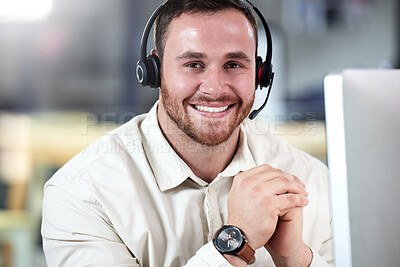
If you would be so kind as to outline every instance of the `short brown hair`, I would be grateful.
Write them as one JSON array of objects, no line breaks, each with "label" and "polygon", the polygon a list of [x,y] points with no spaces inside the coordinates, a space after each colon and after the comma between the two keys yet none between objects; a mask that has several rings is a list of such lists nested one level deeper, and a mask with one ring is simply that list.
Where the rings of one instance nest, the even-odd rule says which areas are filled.
[{"label": "short brown hair", "polygon": [[168,0],[164,5],[163,9],[158,16],[155,22],[154,40],[161,62],[163,57],[164,51],[166,34],[169,26],[173,19],[178,17],[185,13],[199,13],[212,14],[216,12],[228,9],[235,9],[242,12],[250,22],[253,28],[256,40],[256,44],[258,43],[257,26],[257,21],[251,9],[241,0]]}]

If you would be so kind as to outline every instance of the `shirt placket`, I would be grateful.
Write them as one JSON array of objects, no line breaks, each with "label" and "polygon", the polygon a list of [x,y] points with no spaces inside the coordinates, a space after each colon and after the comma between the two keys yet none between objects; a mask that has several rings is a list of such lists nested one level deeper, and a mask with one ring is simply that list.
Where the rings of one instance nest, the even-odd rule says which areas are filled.
[{"label": "shirt placket", "polygon": [[215,232],[221,227],[222,223],[220,212],[220,210],[218,206],[218,191],[216,185],[217,184],[210,184],[205,192],[205,206],[206,210],[208,227],[209,231],[208,236],[208,240],[211,240]]}]

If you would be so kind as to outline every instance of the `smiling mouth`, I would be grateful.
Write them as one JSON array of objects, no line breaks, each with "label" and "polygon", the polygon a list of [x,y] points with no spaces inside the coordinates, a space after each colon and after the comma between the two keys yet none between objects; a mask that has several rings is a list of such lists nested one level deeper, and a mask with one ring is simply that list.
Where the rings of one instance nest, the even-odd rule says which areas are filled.
[{"label": "smiling mouth", "polygon": [[230,106],[230,105],[225,106],[221,107],[211,107],[207,106],[193,105],[193,107],[197,110],[212,113],[218,113],[226,111]]}]

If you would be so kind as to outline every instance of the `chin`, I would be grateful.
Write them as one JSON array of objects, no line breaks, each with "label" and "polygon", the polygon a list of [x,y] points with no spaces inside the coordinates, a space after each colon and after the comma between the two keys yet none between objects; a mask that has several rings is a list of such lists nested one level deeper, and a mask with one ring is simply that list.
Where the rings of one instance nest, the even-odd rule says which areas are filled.
[{"label": "chin", "polygon": [[216,146],[221,144],[227,141],[232,135],[239,126],[240,122],[234,123],[233,122],[225,126],[220,123],[217,123],[213,125],[206,125],[208,126],[200,125],[196,126],[192,125],[187,125],[183,129],[185,133],[195,141],[203,145],[210,146]]}]

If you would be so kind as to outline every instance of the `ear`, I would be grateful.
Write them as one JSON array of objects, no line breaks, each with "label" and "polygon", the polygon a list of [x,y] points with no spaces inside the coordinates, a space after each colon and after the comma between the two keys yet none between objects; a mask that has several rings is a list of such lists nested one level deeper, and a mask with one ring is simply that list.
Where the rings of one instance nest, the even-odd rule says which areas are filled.
[{"label": "ear", "polygon": [[152,49],[150,53],[150,55],[155,56],[158,58],[159,64],[159,70],[161,73],[162,66],[160,57],[157,49]]},{"label": "ear", "polygon": [[154,55],[159,57],[158,51],[156,49],[152,49],[151,51],[151,55]]}]

